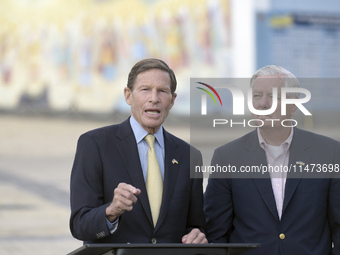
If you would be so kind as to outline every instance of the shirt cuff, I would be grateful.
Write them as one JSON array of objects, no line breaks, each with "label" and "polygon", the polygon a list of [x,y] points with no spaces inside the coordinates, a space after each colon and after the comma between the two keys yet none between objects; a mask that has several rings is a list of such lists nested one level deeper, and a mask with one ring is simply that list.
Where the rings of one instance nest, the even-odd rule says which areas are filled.
[{"label": "shirt cuff", "polygon": [[106,221],[110,234],[112,234],[117,230],[119,221],[119,216],[115,221],[111,223],[106,217]]}]

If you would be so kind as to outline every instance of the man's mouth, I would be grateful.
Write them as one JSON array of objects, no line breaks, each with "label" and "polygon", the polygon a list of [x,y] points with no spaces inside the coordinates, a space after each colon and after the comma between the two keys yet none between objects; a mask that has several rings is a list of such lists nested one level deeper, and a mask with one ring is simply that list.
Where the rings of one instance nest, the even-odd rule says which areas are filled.
[{"label": "man's mouth", "polygon": [[156,110],[146,110],[145,112],[148,114],[152,115],[156,115],[160,113],[160,111]]},{"label": "man's mouth", "polygon": [[258,118],[272,118],[272,116],[270,115],[257,115]]}]

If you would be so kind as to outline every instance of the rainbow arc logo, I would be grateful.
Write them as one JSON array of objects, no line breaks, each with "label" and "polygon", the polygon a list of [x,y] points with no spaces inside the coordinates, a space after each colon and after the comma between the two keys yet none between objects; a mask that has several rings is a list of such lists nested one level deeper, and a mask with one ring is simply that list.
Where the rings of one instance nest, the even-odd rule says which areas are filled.
[{"label": "rainbow arc logo", "polygon": [[[205,86],[211,90],[217,97],[222,107],[222,102],[220,97],[216,90],[211,86],[205,83],[201,82],[197,82],[197,83]],[[212,93],[208,90],[204,88],[198,87],[195,88],[202,90],[208,94],[213,100],[215,104],[216,106],[217,104],[217,103]]]}]

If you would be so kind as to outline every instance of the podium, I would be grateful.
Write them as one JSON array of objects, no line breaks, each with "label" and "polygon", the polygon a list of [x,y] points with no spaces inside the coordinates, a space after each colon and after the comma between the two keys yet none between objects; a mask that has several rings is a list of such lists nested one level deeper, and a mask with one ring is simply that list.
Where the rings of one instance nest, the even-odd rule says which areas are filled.
[{"label": "podium", "polygon": [[68,254],[69,255],[238,255],[250,250],[260,247],[260,243],[225,243],[223,244],[85,244],[81,247]]}]

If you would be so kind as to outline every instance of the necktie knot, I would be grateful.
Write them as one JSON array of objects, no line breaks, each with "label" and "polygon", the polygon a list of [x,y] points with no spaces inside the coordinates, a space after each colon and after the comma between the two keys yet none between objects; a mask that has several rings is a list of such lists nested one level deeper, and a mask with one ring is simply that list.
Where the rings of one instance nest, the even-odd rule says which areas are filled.
[{"label": "necktie knot", "polygon": [[155,136],[151,134],[147,134],[149,135],[146,135],[144,139],[145,139],[145,140],[148,144],[150,148],[154,148],[155,138]]}]

